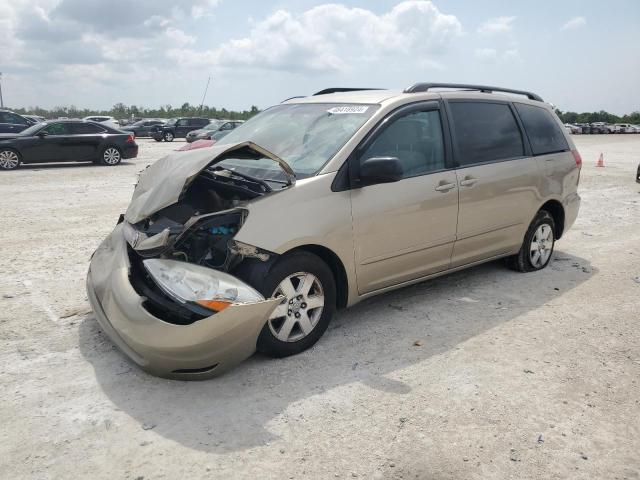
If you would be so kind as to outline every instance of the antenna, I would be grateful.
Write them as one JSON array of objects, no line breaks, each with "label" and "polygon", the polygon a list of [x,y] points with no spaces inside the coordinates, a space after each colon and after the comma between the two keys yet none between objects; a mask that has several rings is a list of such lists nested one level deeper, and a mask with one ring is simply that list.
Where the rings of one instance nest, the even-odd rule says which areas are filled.
[{"label": "antenna", "polygon": [[203,111],[202,110],[205,99],[208,89],[209,84],[211,79],[211,78],[209,75],[207,82],[203,96],[200,107],[199,108],[199,112]]}]

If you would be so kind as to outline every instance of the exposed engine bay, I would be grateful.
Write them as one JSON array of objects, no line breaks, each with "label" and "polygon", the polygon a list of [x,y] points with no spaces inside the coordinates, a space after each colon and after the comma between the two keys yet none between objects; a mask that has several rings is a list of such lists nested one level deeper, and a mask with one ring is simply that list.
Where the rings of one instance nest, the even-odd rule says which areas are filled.
[{"label": "exposed engine bay", "polygon": [[[203,317],[210,316],[212,312],[194,304],[180,305],[169,299],[150,277],[143,265],[143,260],[155,258],[180,261],[235,274],[238,267],[244,262],[264,263],[275,260],[277,254],[234,240],[248,215],[247,202],[262,196],[274,194],[292,185],[293,181],[285,176],[266,180],[243,172],[252,172],[251,161],[269,158],[251,148],[243,148],[213,160],[187,182],[177,202],[159,210],[137,223],[125,223],[124,232],[129,248],[131,284],[145,300],[145,307],[160,318],[172,323],[189,324]],[[237,167],[219,164],[226,159],[233,159],[232,165],[238,165],[238,160],[247,160],[247,166],[241,173]],[[175,163],[181,160],[175,157]]]},{"label": "exposed engine bay", "polygon": [[[291,185],[291,181],[273,180],[263,180],[241,172],[234,168],[219,165],[223,157],[203,169],[186,188],[178,202],[160,210],[144,220],[133,225],[134,231],[129,242],[139,255],[145,258],[160,257],[184,261],[228,272],[246,257],[267,261],[273,253],[232,240],[248,214],[245,203],[258,197],[276,192]],[[249,149],[234,152],[233,159],[245,159],[249,162],[265,157]]]}]

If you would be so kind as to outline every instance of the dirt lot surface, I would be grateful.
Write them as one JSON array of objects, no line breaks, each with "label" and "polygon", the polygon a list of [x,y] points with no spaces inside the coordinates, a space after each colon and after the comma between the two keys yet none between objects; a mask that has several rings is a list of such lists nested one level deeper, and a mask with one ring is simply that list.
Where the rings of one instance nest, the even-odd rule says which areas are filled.
[{"label": "dirt lot surface", "polygon": [[[640,157],[640,135],[574,136],[585,163],[580,187],[583,203],[576,225],[559,241],[550,267],[539,273],[517,274],[495,262],[375,298],[339,314],[315,349],[281,361],[255,356],[221,378],[204,382],[176,382],[150,377],[128,362],[101,332],[89,310],[83,284],[90,254],[111,229],[130,199],[138,170],[180,145],[141,140],[140,157],[115,168],[84,165],[26,167],[14,172],[0,172],[0,246],[0,478],[176,479],[181,478],[400,478],[407,479],[640,478],[640,187],[633,179]],[[604,152],[605,168],[594,167],[599,153]]]}]

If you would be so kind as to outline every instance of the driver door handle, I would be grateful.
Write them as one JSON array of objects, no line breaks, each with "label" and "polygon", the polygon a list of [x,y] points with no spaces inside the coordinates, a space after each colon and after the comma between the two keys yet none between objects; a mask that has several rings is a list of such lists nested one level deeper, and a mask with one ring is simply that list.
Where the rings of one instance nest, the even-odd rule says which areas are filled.
[{"label": "driver door handle", "polygon": [[445,184],[441,184],[435,187],[435,190],[439,192],[446,192],[450,190],[456,186],[454,183],[447,183]]}]

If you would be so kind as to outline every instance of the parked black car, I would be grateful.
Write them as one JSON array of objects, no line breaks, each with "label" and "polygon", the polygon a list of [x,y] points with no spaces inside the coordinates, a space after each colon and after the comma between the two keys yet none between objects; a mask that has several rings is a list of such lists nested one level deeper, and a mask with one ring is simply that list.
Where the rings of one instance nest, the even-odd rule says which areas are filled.
[{"label": "parked black car", "polygon": [[186,142],[191,142],[203,139],[210,140],[215,132],[220,131],[230,131],[245,122],[238,120],[212,120],[209,124],[200,129],[189,132],[186,137]]},{"label": "parked black car", "polygon": [[170,142],[174,140],[174,138],[185,138],[190,131],[201,128],[210,123],[211,120],[206,118],[190,117],[185,117],[181,118],[174,118],[167,121],[166,124],[160,126],[156,126],[151,136],[157,141],[165,141]]},{"label": "parked black car", "polygon": [[21,115],[15,113],[8,110],[0,110],[0,133],[16,133],[20,132],[24,130],[35,123],[35,122]]},{"label": "parked black car", "polygon": [[5,133],[0,135],[0,170],[8,170],[15,169],[22,163],[64,162],[69,161],[75,162],[90,161],[107,165],[117,165],[123,159],[135,158],[138,153],[138,146],[135,142],[133,135],[116,130],[102,124],[78,120],[65,120],[39,123],[32,126],[19,133],[11,134]]},{"label": "parked black car", "polygon": [[120,130],[129,132],[133,133],[135,137],[147,137],[151,136],[156,127],[164,125],[166,122],[165,120],[155,119],[143,119],[126,126],[120,128]]}]

